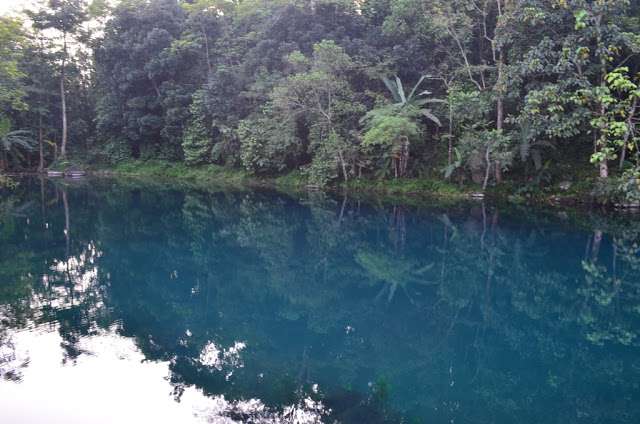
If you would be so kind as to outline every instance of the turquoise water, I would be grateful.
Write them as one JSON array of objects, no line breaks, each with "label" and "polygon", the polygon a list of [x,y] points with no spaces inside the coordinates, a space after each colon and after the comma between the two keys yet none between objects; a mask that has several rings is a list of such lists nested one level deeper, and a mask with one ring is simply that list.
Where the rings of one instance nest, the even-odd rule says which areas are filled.
[{"label": "turquoise water", "polygon": [[354,199],[310,194],[296,199],[279,194],[258,191],[209,193],[102,181],[23,181],[16,194],[3,193],[0,202],[0,423],[320,423],[640,423],[640,218],[507,209],[477,202],[453,207],[365,203]]}]

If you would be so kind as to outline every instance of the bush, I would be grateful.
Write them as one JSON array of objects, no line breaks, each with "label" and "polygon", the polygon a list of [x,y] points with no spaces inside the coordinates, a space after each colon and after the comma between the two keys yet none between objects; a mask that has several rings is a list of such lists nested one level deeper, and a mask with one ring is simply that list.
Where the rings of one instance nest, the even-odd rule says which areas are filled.
[{"label": "bush", "polygon": [[296,135],[291,121],[278,122],[278,120],[266,114],[262,114],[241,121],[238,130],[238,136],[240,140],[240,155],[242,163],[245,169],[255,174],[269,174],[280,173],[288,168],[288,163],[295,163],[294,159],[302,153],[302,143]]},{"label": "bush", "polygon": [[640,169],[630,169],[623,173],[623,175],[618,179],[617,190],[619,196],[624,203],[633,204],[640,204]]}]

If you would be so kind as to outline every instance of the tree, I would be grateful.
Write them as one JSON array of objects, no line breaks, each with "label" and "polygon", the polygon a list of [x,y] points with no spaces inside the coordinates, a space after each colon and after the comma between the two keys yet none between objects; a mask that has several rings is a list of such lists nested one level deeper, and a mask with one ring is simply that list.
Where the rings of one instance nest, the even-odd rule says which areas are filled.
[{"label": "tree", "polygon": [[37,135],[38,143],[38,172],[43,172],[45,167],[45,146],[48,142],[49,137],[55,132],[56,125],[52,116],[57,110],[57,93],[59,93],[59,82],[56,78],[56,66],[54,50],[50,40],[46,38],[43,32],[37,28],[33,28],[28,34],[28,41],[25,45],[25,52],[19,65],[26,75],[23,81],[27,95],[25,99],[29,106],[29,110],[21,113],[19,120],[22,126],[28,128]]},{"label": "tree", "polygon": [[640,202],[640,154],[638,150],[640,139],[638,135],[636,126],[639,120],[638,115],[638,103],[640,99],[640,76],[630,77],[628,67],[621,67],[613,70],[605,76],[607,87],[603,95],[604,113],[592,124],[600,129],[598,141],[599,150],[592,155],[591,162],[596,163],[601,163],[611,159],[619,158],[619,170],[623,171],[620,182],[614,195],[630,202]]},{"label": "tree", "polygon": [[361,121],[365,126],[365,132],[362,146],[370,148],[376,146],[383,147],[385,160],[391,159],[391,168],[393,169],[395,178],[402,177],[406,175],[410,151],[410,141],[417,139],[421,132],[419,121],[422,116],[440,127],[440,121],[430,108],[425,106],[429,104],[444,103],[443,100],[426,97],[432,93],[428,91],[417,92],[426,76],[422,76],[407,95],[406,95],[401,79],[397,75],[394,80],[384,77],[383,82],[391,94],[395,103],[391,105],[379,107],[368,112]]},{"label": "tree", "polygon": [[105,26],[105,39],[95,51],[99,93],[97,125],[98,137],[109,145],[117,145],[126,150],[128,155],[134,158],[153,157],[175,160],[182,159],[182,134],[189,118],[189,107],[192,95],[202,79],[192,82],[201,69],[193,66],[196,46],[188,40],[179,40],[184,23],[185,13],[174,1],[159,0],[143,4],[124,2],[114,9],[113,17]]},{"label": "tree", "polygon": [[187,11],[187,23],[186,21],[187,32],[182,36],[193,37],[197,37],[198,41],[201,42],[206,64],[207,76],[207,80],[212,74],[214,61],[212,47],[215,37],[220,35],[220,17],[234,12],[234,6],[232,2],[226,2],[218,0],[197,0],[190,3],[185,2],[181,5]]},{"label": "tree", "polygon": [[590,122],[594,130],[594,147],[595,153],[594,160],[598,165],[600,178],[606,179],[609,175],[608,161],[615,159],[607,142],[607,130],[606,117],[609,92],[607,85],[607,77],[611,62],[625,49],[638,50],[640,44],[623,36],[622,30],[616,22],[616,18],[623,15],[629,2],[625,0],[609,0],[592,3],[581,0],[569,1],[566,7],[573,7],[575,19],[575,28],[578,33],[577,39],[579,60],[585,62],[591,59],[594,76],[590,79],[588,88],[582,88],[577,91],[578,101],[592,107],[592,118]]},{"label": "tree", "polygon": [[[523,152],[529,152],[531,146],[542,141],[544,145],[557,147],[560,141],[572,139],[586,142],[585,147],[591,145],[590,157],[595,152],[593,163],[597,165],[599,178],[607,180],[610,173],[609,162],[614,159],[606,135],[608,105],[613,97],[606,80],[607,75],[621,64],[632,61],[639,47],[637,37],[632,35],[637,28],[633,21],[624,18],[634,6],[629,2],[616,0],[595,2],[575,0],[536,4],[528,13],[520,13],[518,23],[530,28],[535,37],[526,44],[522,41],[518,47],[525,50],[526,54],[519,71],[519,76],[526,90],[522,108],[516,120],[520,128]],[[551,37],[540,32],[539,27],[543,21],[553,25],[557,36]]]},{"label": "tree", "polygon": [[77,39],[81,26],[87,18],[87,7],[84,0],[49,0],[48,8],[42,8],[38,12],[31,14],[34,23],[34,27],[40,30],[48,29],[52,29],[58,32],[61,38],[61,43],[59,55],[59,87],[61,110],[62,132],[61,136],[60,157],[66,159],[67,147],[68,129],[66,79],[67,66],[70,59],[69,50],[69,44]]},{"label": "tree", "polygon": [[21,21],[13,18],[5,17],[0,16],[0,57],[3,59],[0,62],[0,116],[9,112],[9,109],[18,110],[25,110],[27,106],[23,99],[26,94],[24,88],[21,83],[21,79],[26,75],[19,69],[18,64],[22,54],[21,45],[24,39]]},{"label": "tree", "polygon": [[[418,114],[414,108],[405,108],[401,111],[397,106],[393,105],[375,109],[367,113],[362,121],[365,128],[363,143],[365,149],[381,148],[383,152],[382,160],[390,165],[395,178],[406,176],[409,153],[410,140],[417,140],[421,134],[421,130],[417,120]],[[386,165],[383,169],[390,167]]]},{"label": "tree", "polygon": [[31,147],[27,134],[22,131],[12,131],[12,122],[9,116],[18,111],[26,110],[28,106],[24,100],[26,93],[22,80],[25,75],[19,68],[19,62],[22,56],[21,46],[24,41],[24,37],[21,26],[21,21],[10,18],[0,17],[0,65],[0,172],[5,171],[8,166],[8,158],[12,155],[20,155],[21,149],[27,149]]},{"label": "tree", "polygon": [[349,131],[353,126],[362,110],[362,106],[351,89],[348,74],[354,68],[354,63],[341,47],[331,40],[326,40],[313,45],[313,55],[309,59],[299,52],[290,53],[288,59],[295,72],[274,88],[271,96],[274,114],[277,119],[290,121],[300,119],[307,127],[309,132],[310,148],[316,155],[310,166],[310,172],[319,178],[318,182],[323,186],[326,181],[326,172],[337,167],[341,172],[344,181],[348,181],[350,172],[349,167],[353,167],[355,147]]}]

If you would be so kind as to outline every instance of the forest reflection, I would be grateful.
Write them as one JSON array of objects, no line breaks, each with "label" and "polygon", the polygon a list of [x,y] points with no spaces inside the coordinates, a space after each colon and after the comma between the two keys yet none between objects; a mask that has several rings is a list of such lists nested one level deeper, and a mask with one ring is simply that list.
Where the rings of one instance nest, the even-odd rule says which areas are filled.
[{"label": "forest reflection", "polygon": [[637,219],[584,214],[577,217],[502,208],[480,203],[450,206],[371,205],[348,197],[332,198],[315,193],[297,199],[269,192],[202,192],[119,184],[106,181],[60,182],[24,180],[17,193],[3,195],[0,210],[0,373],[6,384],[19,384],[31,363],[14,340],[21,331],[48,328],[60,336],[61,361],[72,366],[84,355],[100,355],[86,348],[87,339],[111,334],[130,339],[146,361],[166,363],[173,398],[179,400],[194,386],[211,400],[225,399],[211,415],[247,422],[289,422],[298,415],[312,422],[514,422],[637,422],[639,415],[640,358],[637,331],[640,315],[640,223]]}]

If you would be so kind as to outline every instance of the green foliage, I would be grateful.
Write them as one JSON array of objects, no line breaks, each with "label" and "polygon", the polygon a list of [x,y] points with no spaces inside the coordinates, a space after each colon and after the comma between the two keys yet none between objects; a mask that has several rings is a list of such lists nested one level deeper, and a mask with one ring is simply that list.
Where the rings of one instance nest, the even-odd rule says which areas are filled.
[{"label": "green foliage", "polygon": [[182,146],[185,162],[191,165],[197,165],[211,162],[212,149],[214,141],[211,136],[211,132],[207,127],[205,119],[205,93],[200,91],[195,94],[190,109],[191,118],[188,123],[184,132]]},{"label": "green foliage", "polygon": [[627,170],[620,176],[617,188],[617,192],[624,203],[638,207],[640,204],[640,169],[636,168],[631,168]]},{"label": "green foliage", "polygon": [[345,181],[348,179],[345,167],[345,157],[348,153],[349,145],[337,132],[332,132],[322,138],[320,142],[316,142],[316,146],[314,149],[314,156],[312,162],[305,167],[304,171],[310,184],[317,187],[325,187],[333,180],[337,179],[339,175],[341,165]]},{"label": "green foliage", "polygon": [[498,130],[474,129],[464,133],[459,142],[459,147],[461,155],[464,159],[466,167],[474,174],[479,175],[476,182],[482,184],[483,190],[487,188],[488,183],[495,177],[495,167],[500,166],[502,171],[509,169],[512,163],[514,156],[511,137]]},{"label": "green foliage", "polygon": [[562,139],[567,139],[578,136],[582,131],[588,117],[588,111],[583,107],[575,102],[573,98],[567,95],[565,84],[548,84],[541,88],[529,92],[524,100],[524,107],[516,122],[522,127],[527,127],[530,139],[543,138],[547,140]]},{"label": "green foliage", "polygon": [[389,147],[394,145],[398,139],[405,138],[417,138],[420,134],[420,127],[416,121],[406,114],[399,113],[393,105],[369,111],[363,120],[367,129],[363,139],[363,146],[368,147],[382,146],[383,147]]},{"label": "green foliage", "polygon": [[123,3],[114,10],[112,19],[107,22],[105,29],[105,39],[96,49],[96,64],[100,96],[98,103],[97,129],[100,138],[104,140],[115,139],[128,141],[133,158],[145,157],[162,157],[173,160],[182,159],[182,134],[189,118],[189,108],[193,91],[190,85],[184,83],[198,73],[198,60],[189,44],[174,43],[179,37],[185,18],[184,12],[176,3],[155,1],[148,4]]},{"label": "green foliage", "polygon": [[240,156],[245,169],[256,174],[275,174],[283,172],[294,163],[296,158],[302,153],[303,146],[300,140],[296,137],[294,125],[296,121],[286,120],[282,121],[273,116],[265,114],[243,120],[239,124],[238,132],[241,148]]},{"label": "green foliage", "polygon": [[411,178],[387,180],[379,179],[365,179],[360,179],[351,181],[344,186],[348,189],[358,192],[370,193],[376,195],[397,196],[404,201],[408,201],[413,196],[423,194],[429,197],[434,197],[444,199],[448,198],[453,200],[465,197],[466,193],[457,186],[443,180],[431,179],[411,179]]},{"label": "green foliage", "polygon": [[393,170],[396,177],[403,176],[406,172],[405,157],[408,153],[409,145],[413,142],[419,141],[422,132],[417,119],[417,112],[409,108],[400,109],[396,104],[372,110],[367,113],[363,119],[365,130],[362,145],[366,152],[378,160],[378,167],[383,170],[382,175],[386,176],[388,170]]},{"label": "green foliage", "polygon": [[421,76],[420,78],[407,96],[406,94],[401,80],[396,74],[394,82],[386,77],[383,77],[383,82],[392,95],[396,105],[401,109],[406,108],[412,108],[437,125],[441,127],[441,122],[437,116],[433,114],[430,108],[424,107],[429,104],[444,103],[446,102],[444,100],[425,97],[431,94],[431,92],[426,90],[418,93],[419,86],[426,80],[426,76]]},{"label": "green foliage", "polygon": [[356,261],[367,273],[374,284],[382,282],[384,286],[378,297],[386,292],[387,302],[391,302],[398,288],[399,288],[410,298],[408,291],[411,285],[430,285],[425,279],[425,273],[433,267],[433,264],[423,265],[412,259],[403,258],[376,252],[362,251],[358,251],[355,256]]},{"label": "green foliage", "polygon": [[111,139],[102,146],[100,150],[100,155],[99,162],[110,164],[118,164],[126,161],[131,158],[131,150],[128,142],[127,141]]},{"label": "green foliage", "polygon": [[640,95],[640,89],[638,85],[638,78],[632,78],[628,75],[629,67],[619,67],[608,73],[605,78],[607,85],[600,90],[596,91],[597,100],[602,106],[603,113],[592,119],[591,125],[600,130],[597,142],[599,149],[591,157],[592,163],[600,163],[618,158],[621,152],[630,152],[633,160],[633,168],[636,170],[640,169],[640,159],[638,151],[640,136],[636,131],[635,123]]},{"label": "green foliage", "polygon": [[26,92],[21,80],[26,76],[19,68],[19,61],[22,55],[21,44],[24,40],[24,36],[22,30],[22,22],[17,19],[0,16],[0,113],[6,113],[9,109],[20,110],[26,109],[27,105],[24,101]]},{"label": "green foliage", "polygon": [[[347,181],[353,167],[357,148],[352,132],[364,107],[356,99],[347,76],[354,66],[352,59],[334,41],[324,40],[313,45],[313,55],[307,59],[298,51],[287,56],[295,71],[274,88],[270,94],[271,108],[260,117],[244,123],[240,130],[243,148],[243,162],[248,169],[259,170],[263,168],[280,170],[289,164],[286,159],[297,154],[301,157],[305,152],[313,158],[306,168],[310,183],[323,187],[340,174]],[[277,155],[280,159],[280,169],[271,160]],[[300,132],[307,134],[307,140],[297,140]],[[299,145],[303,148],[296,152]]]},{"label": "green foliage", "polygon": [[11,130],[11,121],[7,117],[0,115],[0,170],[5,170],[8,164],[6,162],[8,159],[18,163],[24,159],[25,153],[34,150],[35,143],[30,132],[25,130]]},{"label": "green foliage", "polygon": [[[405,176],[408,164],[410,145],[414,142],[419,141],[422,134],[421,116],[441,127],[440,121],[426,105],[445,102],[442,100],[425,97],[432,93],[425,91],[418,93],[418,89],[426,77],[422,76],[407,96],[401,80],[397,75],[393,81],[385,77],[382,79],[385,85],[391,93],[395,102],[393,105],[378,107],[368,112],[360,121],[364,125],[365,131],[362,144],[367,153],[374,156],[374,161],[378,162],[378,168],[383,170],[381,175],[386,177],[387,169],[392,169],[395,178]],[[371,151],[377,149],[381,154]]]},{"label": "green foliage", "polygon": [[116,176],[124,178],[131,178],[151,183],[172,184],[194,188],[199,188],[207,190],[222,186],[232,186],[243,187],[251,182],[247,174],[239,170],[215,165],[195,166],[189,166],[185,164],[154,160],[146,161],[133,161],[129,160],[109,168],[109,172]]}]

